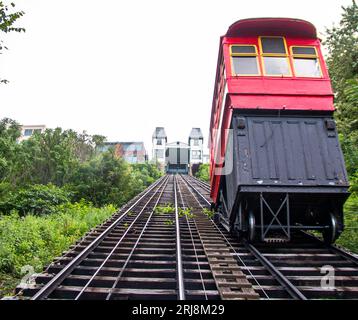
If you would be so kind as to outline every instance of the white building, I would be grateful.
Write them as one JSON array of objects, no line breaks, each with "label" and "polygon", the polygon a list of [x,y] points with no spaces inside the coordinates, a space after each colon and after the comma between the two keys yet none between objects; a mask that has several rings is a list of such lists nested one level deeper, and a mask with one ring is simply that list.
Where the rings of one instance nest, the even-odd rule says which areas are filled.
[{"label": "white building", "polygon": [[165,132],[164,127],[156,127],[154,133],[153,131],[152,140],[152,160],[154,161],[158,161],[162,166],[164,169],[165,163],[165,153],[167,140],[167,136]]},{"label": "white building", "polygon": [[177,173],[188,173],[189,169],[189,156],[190,148],[188,144],[178,141],[170,143],[166,143],[166,172]]},{"label": "white building", "polygon": [[190,155],[189,162],[190,164],[194,164],[203,163],[203,136],[200,128],[192,128],[192,129],[189,136],[188,143],[190,147]]},{"label": "white building", "polygon": [[26,140],[32,136],[35,132],[41,133],[45,131],[46,127],[45,125],[22,125],[21,128],[21,135],[18,140],[20,142]]}]

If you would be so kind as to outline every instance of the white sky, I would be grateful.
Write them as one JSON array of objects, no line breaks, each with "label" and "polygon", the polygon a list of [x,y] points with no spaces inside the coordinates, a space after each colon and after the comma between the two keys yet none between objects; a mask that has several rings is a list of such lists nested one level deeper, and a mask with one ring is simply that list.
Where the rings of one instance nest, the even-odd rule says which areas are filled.
[{"label": "white sky", "polygon": [[169,142],[179,140],[186,142],[192,127],[201,127],[207,145],[212,96],[219,41],[219,37],[225,33],[229,25],[240,19],[254,17],[289,17],[305,19],[313,23],[320,33],[340,20],[342,5],[347,6],[352,0],[302,0],[298,1],[278,0],[245,0],[190,1],[146,0],[127,1],[109,0],[14,0],[18,8],[27,13],[17,24],[26,28],[26,33],[0,35],[10,49],[0,56],[0,77],[10,80],[9,84],[0,86],[0,118],[10,117],[24,124],[43,124],[51,128],[58,126],[107,136],[108,140],[123,141],[144,141],[149,155],[151,152],[151,136],[155,126],[165,126]]}]

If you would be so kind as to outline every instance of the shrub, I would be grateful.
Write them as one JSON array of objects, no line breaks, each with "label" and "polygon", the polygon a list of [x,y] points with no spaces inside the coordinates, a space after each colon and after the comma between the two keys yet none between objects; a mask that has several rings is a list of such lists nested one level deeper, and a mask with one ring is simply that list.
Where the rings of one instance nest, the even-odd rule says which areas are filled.
[{"label": "shrub", "polygon": [[55,257],[59,255],[78,239],[93,227],[99,224],[109,217],[115,212],[116,208],[111,205],[106,206],[102,208],[96,208],[91,205],[83,202],[73,204],[67,203],[57,207],[58,214],[42,216],[36,216],[31,214],[21,217],[15,210],[9,215],[0,217],[0,273],[9,273],[15,276],[20,276],[21,267],[28,265],[32,266],[38,272]]},{"label": "shrub", "polygon": [[358,196],[352,194],[345,204],[344,209],[345,230],[341,235],[337,241],[337,244],[341,245],[347,248],[353,252],[358,254],[358,213],[357,215],[358,209]]},{"label": "shrub", "polygon": [[209,173],[209,164],[200,164],[198,171],[196,174],[196,177],[203,181],[208,182],[209,182],[210,178]]},{"label": "shrub", "polygon": [[0,188],[0,212],[8,213],[14,210],[18,211],[21,216],[29,213],[37,215],[48,214],[55,211],[56,206],[69,202],[72,196],[71,192],[67,191],[63,188],[57,187],[51,184],[45,185],[30,185],[17,189],[13,189],[10,185],[2,184],[2,188]]}]

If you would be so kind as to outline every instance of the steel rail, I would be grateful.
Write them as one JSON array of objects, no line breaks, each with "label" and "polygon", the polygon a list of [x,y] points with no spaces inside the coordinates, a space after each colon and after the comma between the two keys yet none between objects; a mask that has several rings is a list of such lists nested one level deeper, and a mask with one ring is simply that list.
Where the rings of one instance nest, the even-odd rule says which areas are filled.
[{"label": "steel rail", "polygon": [[[285,289],[290,295],[293,298],[299,300],[307,300],[307,298],[298,290],[296,286],[293,285],[291,281],[286,278],[272,263],[257,250],[258,249],[251,244],[250,244],[245,241],[245,245],[248,250],[263,264],[274,277]],[[210,202],[198,192],[199,191],[187,181],[187,182],[193,189],[197,193],[209,204]]]},{"label": "steel rail", "polygon": [[[190,224],[186,215],[185,216],[185,217],[189,232],[192,244],[194,251],[194,253],[198,268],[201,282],[205,297],[206,300],[208,300],[207,292],[204,280],[202,275],[202,271],[200,265],[198,256],[196,246],[192,232]],[[183,208],[185,209],[187,208],[184,202],[184,201],[180,187],[178,189],[180,196]],[[181,179],[183,178],[180,175]]]},{"label": "steel rail", "polygon": [[[95,272],[87,282],[85,286],[84,286],[74,300],[78,300],[88,287],[93,280],[102,269],[103,267],[107,262],[113,254],[123,240],[134,224],[145,210],[147,206],[151,201],[160,189],[161,189],[157,202],[158,200],[158,203],[160,198],[168,181],[168,177],[160,186],[157,190],[149,199],[143,207],[136,217],[128,227],[124,233],[113,248],[106,258],[97,269]],[[123,270],[123,266],[122,269],[120,270]]]},{"label": "steel rail", "polygon": [[38,300],[47,298],[58,286],[76,267],[79,264],[84,260],[93,249],[97,247],[100,242],[112,231],[127,214],[133,208],[147,195],[154,189],[159,185],[164,183],[167,179],[165,175],[148,188],[148,190],[141,197],[122,214],[104,231],[85,248],[72,260],[59,272],[47,283],[35,294],[31,298],[31,300]]},{"label": "steel rail", "polygon": [[[188,180],[182,177],[184,176],[181,176],[184,181],[185,181],[188,186],[189,184],[191,188],[210,206],[211,205],[210,201],[207,200],[193,185],[187,181]],[[201,205],[200,202],[199,204]]]},{"label": "steel rail", "polygon": [[354,263],[354,264],[358,266],[358,256],[348,252],[338,247],[333,244],[328,245],[323,242],[325,241],[323,241],[314,235],[311,234],[304,231],[302,231],[303,234],[308,237],[314,240],[335,253],[340,255]]},{"label": "steel rail", "polygon": [[174,179],[174,184],[173,182],[174,188],[175,210],[176,235],[176,248],[177,268],[178,290],[179,296],[179,300],[185,300],[185,289],[184,284],[183,267],[182,258],[180,230],[179,217],[178,209],[177,188],[177,178],[175,174]]},{"label": "steel rail", "polygon": [[[121,270],[110,290],[106,297],[106,300],[110,300],[114,290],[122,276],[127,265],[130,260],[140,241],[151,219],[160,200],[167,184],[169,180],[169,177],[164,184],[158,197],[158,198],[155,203],[146,222],[139,235],[138,238],[135,243],[125,262],[121,268]],[[113,253],[111,251],[110,255]],[[107,259],[105,260],[108,260],[108,256]]]},{"label": "steel rail", "polygon": [[244,243],[246,248],[264,265],[275,278],[284,288],[290,295],[290,296],[296,300],[307,300],[307,299],[300,291],[297,287],[292,284],[292,282],[287,279],[269,260],[255,247],[251,244],[245,241]]},{"label": "steel rail", "polygon": [[[227,238],[216,224],[212,219],[208,217],[208,218],[227,243],[233,251],[242,264],[242,265],[246,267],[248,272],[252,278],[256,283],[260,289],[262,293],[266,296],[267,299],[271,299],[270,298],[264,289],[251,271],[247,266],[243,259],[241,258],[239,254],[228,239]],[[196,191],[196,193],[200,195],[207,203],[207,204],[211,204],[210,203],[206,198],[201,195],[199,191],[194,188],[187,180],[183,178],[183,179],[187,184],[188,185]],[[193,195],[196,199],[199,205],[203,208],[201,204],[190,190],[188,189]]]},{"label": "steel rail", "polygon": [[190,177],[194,180],[195,180],[196,185],[197,184],[204,189],[206,189],[209,193],[211,190],[211,188],[209,184],[193,176]]}]

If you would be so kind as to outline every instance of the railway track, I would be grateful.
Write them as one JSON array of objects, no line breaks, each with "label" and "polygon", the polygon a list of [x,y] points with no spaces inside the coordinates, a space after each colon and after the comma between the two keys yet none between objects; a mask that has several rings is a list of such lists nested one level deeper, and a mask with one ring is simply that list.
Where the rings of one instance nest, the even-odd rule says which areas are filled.
[{"label": "railway track", "polygon": [[[333,245],[328,246],[315,237],[304,233],[297,235],[295,240],[291,243],[273,244],[257,244],[241,243],[222,227],[216,227],[221,230],[223,236],[231,247],[231,253],[237,257],[237,262],[253,284],[260,297],[265,299],[330,299],[358,299],[358,260],[357,256],[349,253]],[[200,195],[208,192],[210,186],[191,177],[193,191],[197,193],[203,206],[210,204],[206,198]],[[334,278],[334,282],[330,283],[329,280]],[[334,273],[328,275],[329,271]]]},{"label": "railway track", "polygon": [[[210,215],[210,185],[189,176],[175,175],[168,175],[163,177],[128,203],[117,213],[103,224],[92,230],[60,257],[47,267],[44,272],[35,277],[36,284],[18,290],[18,297],[35,300],[44,299],[70,299],[74,300],[87,299],[169,299],[184,300],[197,299],[201,300],[232,299],[322,299],[330,298],[347,299],[358,298],[358,258],[333,246],[328,247],[315,238],[303,234],[299,240],[289,244],[266,244],[256,245],[240,242],[222,227],[215,224]],[[323,270],[334,270],[335,282],[334,288],[322,284]]]}]

